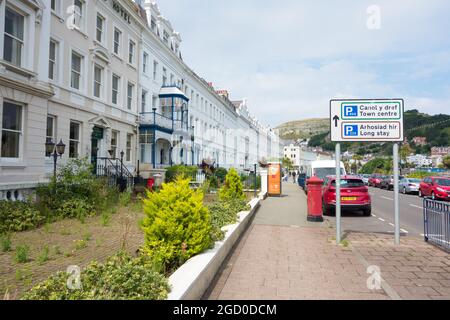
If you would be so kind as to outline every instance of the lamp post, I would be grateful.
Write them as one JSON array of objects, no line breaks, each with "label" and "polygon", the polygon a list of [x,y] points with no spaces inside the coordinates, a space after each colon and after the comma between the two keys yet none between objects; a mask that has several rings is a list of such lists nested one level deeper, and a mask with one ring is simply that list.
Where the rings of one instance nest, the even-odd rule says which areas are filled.
[{"label": "lamp post", "polygon": [[55,183],[56,181],[56,170],[58,157],[62,157],[63,153],[64,155],[66,145],[62,142],[62,138],[59,143],[55,145],[55,143],[51,140],[47,141],[45,144],[46,149],[46,153],[50,154],[51,157],[53,157],[54,165],[54,169],[53,176]]},{"label": "lamp post", "polygon": [[255,199],[257,195],[257,170],[256,172],[257,168],[257,164],[255,162],[254,167],[254,195]]},{"label": "lamp post", "polygon": [[153,134],[152,153],[152,157],[153,169],[157,168],[156,167],[156,128],[155,130],[156,122],[156,112],[157,108],[155,107],[152,108],[153,112]]}]

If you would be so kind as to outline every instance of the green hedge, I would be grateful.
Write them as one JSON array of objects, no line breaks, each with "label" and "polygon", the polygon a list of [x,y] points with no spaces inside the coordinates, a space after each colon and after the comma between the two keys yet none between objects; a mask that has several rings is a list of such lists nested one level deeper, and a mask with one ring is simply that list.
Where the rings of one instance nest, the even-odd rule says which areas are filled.
[{"label": "green hedge", "polygon": [[246,211],[250,210],[250,206],[243,200],[235,199],[231,199],[233,200],[222,201],[209,205],[209,209],[210,213],[212,229],[212,239],[215,241],[221,241],[224,237],[224,233],[221,229],[222,227],[233,224],[237,222],[238,214],[239,212]]},{"label": "green hedge", "polygon": [[81,272],[80,280],[81,288],[73,290],[68,288],[69,273],[60,272],[50,277],[45,281],[37,285],[23,295],[22,300],[163,300],[167,298],[170,288],[167,279],[162,275],[153,270],[152,265],[149,260],[143,257],[137,258],[132,258],[128,254],[122,253],[109,258],[104,264],[93,262]]},{"label": "green hedge", "polygon": [[166,169],[166,179],[165,177],[166,182],[171,182],[175,181],[178,176],[183,176],[192,180],[195,180],[197,172],[198,172],[198,167],[194,166],[175,165],[177,166],[173,166]]}]

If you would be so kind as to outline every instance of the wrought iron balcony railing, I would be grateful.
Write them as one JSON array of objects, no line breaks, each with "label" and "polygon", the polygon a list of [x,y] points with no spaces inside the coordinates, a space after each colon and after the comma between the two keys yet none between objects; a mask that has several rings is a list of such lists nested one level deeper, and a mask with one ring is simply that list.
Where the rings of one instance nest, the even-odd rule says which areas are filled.
[{"label": "wrought iron balcony railing", "polygon": [[154,112],[145,112],[140,114],[140,119],[139,121],[141,125],[148,125],[157,127],[172,131],[179,131],[190,132],[187,121],[187,119],[183,121],[170,118],[158,113]]}]

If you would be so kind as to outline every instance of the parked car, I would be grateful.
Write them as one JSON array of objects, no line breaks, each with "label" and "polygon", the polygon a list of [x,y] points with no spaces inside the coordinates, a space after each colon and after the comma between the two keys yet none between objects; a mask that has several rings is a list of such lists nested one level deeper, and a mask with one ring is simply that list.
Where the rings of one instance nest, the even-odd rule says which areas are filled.
[{"label": "parked car", "polygon": [[372,174],[369,179],[368,182],[369,186],[375,187],[379,185],[381,181],[382,177],[382,175],[378,174]]},{"label": "parked car", "polygon": [[369,181],[370,175],[368,174],[361,174],[363,175],[359,175],[359,176],[363,181],[365,185],[369,185]]},{"label": "parked car", "polygon": [[[352,176],[346,176],[341,177],[341,206],[342,210],[362,210],[365,216],[371,216],[371,199],[368,188],[360,177]],[[327,176],[324,181],[322,192],[322,199],[323,211],[325,215],[328,215],[335,210],[336,202],[336,191],[335,187],[336,183],[336,176]]]},{"label": "parked car", "polygon": [[[392,176],[385,176],[381,181],[379,186],[381,189],[392,190],[394,189],[394,176],[390,175]],[[399,181],[403,179],[404,178],[403,176],[399,176]]]},{"label": "parked car", "polygon": [[419,197],[430,197],[434,200],[450,200],[450,177],[427,177],[420,183],[419,192]]},{"label": "parked car", "polygon": [[418,193],[419,191],[420,184],[421,180],[420,179],[408,178],[404,178],[400,180],[399,185],[399,191],[403,193],[403,194],[414,193]]}]

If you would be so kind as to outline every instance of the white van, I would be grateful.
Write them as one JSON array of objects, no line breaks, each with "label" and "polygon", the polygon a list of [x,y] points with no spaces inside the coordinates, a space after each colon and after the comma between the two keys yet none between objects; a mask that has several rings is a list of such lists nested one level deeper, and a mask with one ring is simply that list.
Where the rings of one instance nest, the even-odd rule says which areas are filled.
[{"label": "white van", "polygon": [[[324,180],[326,176],[332,175],[336,175],[336,161],[334,160],[319,160],[317,161],[313,161],[310,166],[307,167],[307,179],[311,178],[311,177],[315,176],[323,180]],[[347,175],[346,174],[346,172],[345,167],[343,162],[340,162],[341,172],[341,176]],[[306,186],[305,191],[307,191],[307,187]]]}]

